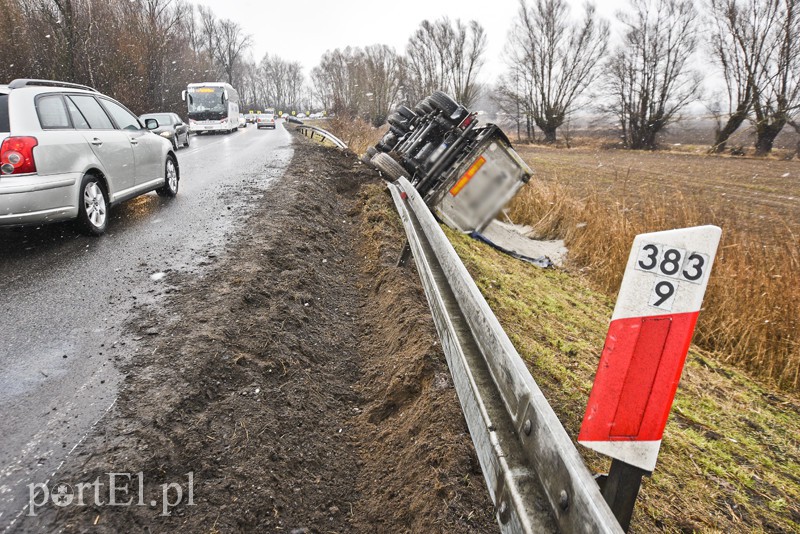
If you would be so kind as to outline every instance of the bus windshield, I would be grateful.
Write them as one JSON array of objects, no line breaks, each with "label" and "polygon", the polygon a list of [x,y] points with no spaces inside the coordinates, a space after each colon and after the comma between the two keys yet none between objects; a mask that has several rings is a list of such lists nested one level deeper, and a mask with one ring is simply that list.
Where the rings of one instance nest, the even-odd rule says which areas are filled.
[{"label": "bus windshield", "polygon": [[187,93],[188,114],[189,118],[196,120],[220,120],[228,117],[228,107],[223,88],[219,87],[200,87],[198,88],[190,88]]}]

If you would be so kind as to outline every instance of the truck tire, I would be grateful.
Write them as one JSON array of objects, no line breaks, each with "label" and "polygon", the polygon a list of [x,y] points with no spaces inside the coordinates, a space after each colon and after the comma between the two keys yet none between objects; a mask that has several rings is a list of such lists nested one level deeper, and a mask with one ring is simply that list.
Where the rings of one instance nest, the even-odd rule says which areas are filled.
[{"label": "truck tire", "polygon": [[394,110],[396,114],[401,116],[407,121],[413,120],[417,115],[409,108],[404,105],[400,105]]},{"label": "truck tire", "polygon": [[372,165],[371,159],[379,152],[374,146],[369,146],[366,151],[361,158],[362,162],[369,165]]},{"label": "truck tire", "polygon": [[430,104],[427,98],[422,100],[417,104],[416,109],[419,115],[426,115],[434,111],[434,108]]},{"label": "truck tire", "polygon": [[405,118],[397,113],[393,113],[388,117],[387,121],[390,125],[406,133],[409,130],[407,120],[406,122]]},{"label": "truck tire", "polygon": [[372,164],[380,171],[393,181],[403,176],[409,177],[409,173],[397,162],[392,157],[385,153],[377,153],[372,160]]},{"label": "truck tire", "polygon": [[430,104],[444,113],[448,117],[455,113],[459,106],[453,99],[446,94],[440,91],[436,91],[430,95],[429,100]]}]

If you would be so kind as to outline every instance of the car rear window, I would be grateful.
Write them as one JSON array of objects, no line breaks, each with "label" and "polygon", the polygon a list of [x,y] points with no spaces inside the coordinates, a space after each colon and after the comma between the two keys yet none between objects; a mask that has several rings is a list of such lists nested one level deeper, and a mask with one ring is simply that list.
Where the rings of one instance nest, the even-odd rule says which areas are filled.
[{"label": "car rear window", "polygon": [[10,128],[8,106],[8,94],[0,94],[0,132],[10,132]]},{"label": "car rear window", "polygon": [[36,98],[36,109],[42,129],[67,129],[72,127],[61,95],[45,95]]},{"label": "car rear window", "polygon": [[91,129],[114,129],[113,125],[106,113],[94,97],[81,95],[72,95],[68,97],[74,102],[89,125]]}]

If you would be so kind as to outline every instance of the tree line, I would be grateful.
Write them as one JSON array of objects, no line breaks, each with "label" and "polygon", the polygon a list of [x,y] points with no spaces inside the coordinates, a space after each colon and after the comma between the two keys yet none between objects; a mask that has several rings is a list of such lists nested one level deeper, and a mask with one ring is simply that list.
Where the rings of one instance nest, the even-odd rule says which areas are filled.
[{"label": "tree line", "polygon": [[[631,0],[628,7],[617,15],[619,26],[618,44],[611,48],[609,24],[598,16],[592,4],[586,5],[580,18],[573,18],[565,0],[521,0],[508,44],[509,69],[495,89],[498,103],[530,137],[534,124],[541,129],[548,141],[556,140],[556,132],[579,108],[602,111],[615,117],[625,147],[655,149],[658,135],[678,119],[689,104],[706,101],[717,122],[713,152],[723,152],[732,134],[749,120],[756,133],[756,154],[768,154],[781,130],[788,124],[800,133],[800,0],[710,0],[702,5],[691,0]],[[720,77],[722,89],[716,94],[703,94],[703,76]],[[713,64],[716,69],[702,69],[701,64]]]},{"label": "tree line", "polygon": [[[487,36],[480,22],[446,18],[422,22],[410,37],[402,53],[384,45],[328,50],[312,70],[308,84],[301,64],[268,54],[259,61],[251,60],[252,38],[234,21],[218,18],[212,11],[183,0],[0,0],[0,74],[5,81],[20,77],[48,78],[87,84],[122,101],[135,112],[186,110],[179,95],[189,82],[226,80],[239,90],[243,109],[324,110],[345,116],[358,116],[379,126],[398,103],[414,104],[435,90],[443,90],[470,108],[484,95],[515,121],[519,133],[531,137],[537,127],[549,143],[556,140],[558,131],[580,110],[599,111],[615,118],[625,147],[655,149],[659,135],[693,103],[706,102],[717,122],[713,152],[724,152],[732,134],[748,122],[755,128],[757,153],[768,154],[778,134],[787,126],[800,131],[800,0],[703,0],[702,5],[692,0],[633,0],[618,16],[616,39],[612,41],[611,26],[589,2],[575,14],[566,0],[520,0],[505,50],[506,72],[491,86],[481,84],[478,77],[486,59]],[[703,95],[701,63],[714,63],[720,94]]]},{"label": "tree line", "polygon": [[292,106],[304,97],[301,65],[269,55],[257,64],[248,59],[253,40],[235,21],[218,18],[210,9],[181,0],[0,0],[0,78],[7,81],[17,78],[35,78],[52,79],[88,85],[121,101],[136,113],[159,111],[185,112],[186,107],[180,96],[188,83],[206,81],[227,81],[240,90],[243,107]]},{"label": "tree line", "polygon": [[311,73],[315,97],[324,107],[337,113],[361,117],[377,126],[384,123],[390,111],[399,103],[415,103],[438,89],[450,94],[458,101],[468,107],[476,102],[481,89],[478,76],[484,61],[487,40],[484,28],[476,21],[463,22],[445,17],[436,21],[424,20],[410,38],[404,55],[385,45],[338,49],[326,52]]},{"label": "tree line", "polygon": [[[467,107],[474,105],[482,92],[516,123],[518,134],[531,138],[538,127],[547,142],[556,142],[557,134],[577,111],[599,112],[615,118],[623,145],[636,149],[654,149],[666,127],[679,120],[690,104],[705,103],[717,122],[712,152],[723,152],[731,135],[749,121],[756,132],[756,153],[766,154],[785,125],[800,130],[800,0],[630,0],[628,7],[617,14],[616,35],[590,2],[575,14],[566,0],[520,0],[504,54],[508,68],[495,85],[484,87],[477,79],[485,60],[486,34],[479,22],[444,19],[422,22],[410,38],[403,55],[384,45],[328,51],[311,74],[315,99],[336,113],[359,116],[379,126],[397,103],[413,104],[436,89],[444,90]],[[719,88],[710,94],[704,94],[704,76],[719,80]]]}]

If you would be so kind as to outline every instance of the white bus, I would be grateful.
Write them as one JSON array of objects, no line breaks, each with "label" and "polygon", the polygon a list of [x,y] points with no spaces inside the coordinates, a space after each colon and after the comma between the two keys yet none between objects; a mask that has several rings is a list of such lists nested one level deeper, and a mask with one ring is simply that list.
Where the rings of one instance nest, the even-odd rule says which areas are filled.
[{"label": "white bus", "polygon": [[219,82],[190,83],[182,94],[183,100],[187,102],[188,116],[190,131],[194,133],[213,132],[222,132],[229,133],[237,130],[239,126],[239,94],[230,84]]}]

